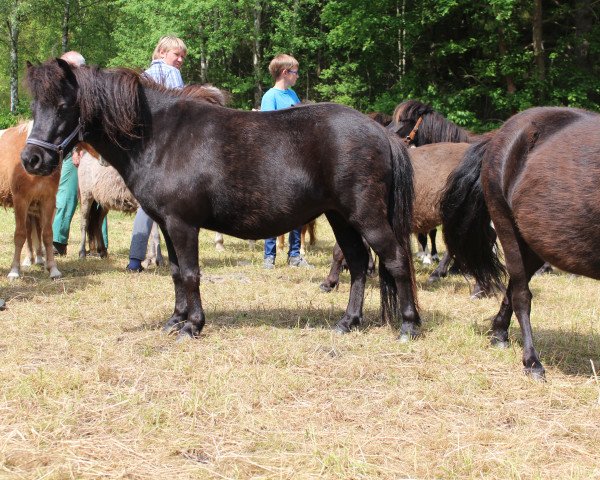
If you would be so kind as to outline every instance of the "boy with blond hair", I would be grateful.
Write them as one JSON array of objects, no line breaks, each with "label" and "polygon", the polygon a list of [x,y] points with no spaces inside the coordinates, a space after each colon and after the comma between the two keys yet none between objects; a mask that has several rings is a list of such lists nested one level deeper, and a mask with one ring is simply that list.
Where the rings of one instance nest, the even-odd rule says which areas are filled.
[{"label": "boy with blond hair", "polygon": [[[153,51],[151,66],[144,72],[145,76],[168,88],[179,89],[183,88],[184,84],[181,74],[180,69],[187,54],[187,48],[183,40],[174,36],[162,36]],[[140,206],[134,220],[129,258],[129,263],[125,269],[130,272],[140,272],[144,269],[141,264],[145,257],[153,221]]]}]

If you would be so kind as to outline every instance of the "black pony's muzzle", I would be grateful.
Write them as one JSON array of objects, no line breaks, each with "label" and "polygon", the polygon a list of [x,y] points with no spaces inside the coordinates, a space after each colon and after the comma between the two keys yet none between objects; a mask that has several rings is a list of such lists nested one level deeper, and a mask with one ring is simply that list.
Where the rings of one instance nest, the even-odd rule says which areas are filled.
[{"label": "black pony's muzzle", "polygon": [[33,175],[46,176],[54,172],[60,163],[58,154],[53,152],[49,152],[39,147],[31,145],[27,145],[23,150],[21,154],[21,162],[26,172]]}]

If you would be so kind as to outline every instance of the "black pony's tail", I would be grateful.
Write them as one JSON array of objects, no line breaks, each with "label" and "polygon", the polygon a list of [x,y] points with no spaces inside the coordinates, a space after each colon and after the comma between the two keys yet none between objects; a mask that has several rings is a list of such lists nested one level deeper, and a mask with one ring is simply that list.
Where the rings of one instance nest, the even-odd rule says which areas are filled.
[{"label": "black pony's tail", "polygon": [[[391,151],[392,169],[392,185],[388,202],[388,221],[403,252],[408,260],[409,272],[414,301],[416,307],[416,288],[414,270],[412,259],[410,236],[412,228],[413,205],[414,199],[413,169],[407,149],[396,134],[388,132]],[[396,319],[401,318],[396,281],[382,261],[379,268],[382,317],[384,322],[391,322]]]},{"label": "black pony's tail", "polygon": [[441,201],[441,210],[444,238],[448,251],[461,271],[471,274],[483,288],[490,291],[503,289],[503,279],[506,273],[505,268],[499,259],[495,232],[491,225],[491,220],[484,196],[480,177],[483,160],[491,138],[490,137],[470,146],[460,164],[449,177]]}]

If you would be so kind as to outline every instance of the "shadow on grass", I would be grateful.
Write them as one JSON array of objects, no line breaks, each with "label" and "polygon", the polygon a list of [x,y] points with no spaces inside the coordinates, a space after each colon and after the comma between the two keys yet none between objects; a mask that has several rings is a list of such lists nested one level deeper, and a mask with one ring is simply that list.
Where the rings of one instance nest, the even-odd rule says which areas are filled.
[{"label": "shadow on grass", "polygon": [[35,266],[21,270],[21,276],[18,280],[12,281],[7,280],[0,288],[0,295],[4,300],[13,302],[18,301],[27,301],[31,300],[37,296],[61,295],[68,294],[83,290],[93,285],[97,285],[100,282],[90,274],[89,267],[83,268],[81,261],[75,260],[58,261],[58,267],[62,274],[62,278],[55,280],[50,279],[49,274],[43,266]]}]

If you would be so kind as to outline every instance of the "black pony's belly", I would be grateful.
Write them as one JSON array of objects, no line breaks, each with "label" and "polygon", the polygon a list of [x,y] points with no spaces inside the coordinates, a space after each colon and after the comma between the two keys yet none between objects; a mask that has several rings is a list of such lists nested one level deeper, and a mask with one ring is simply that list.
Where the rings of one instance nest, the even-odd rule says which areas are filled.
[{"label": "black pony's belly", "polygon": [[314,219],[318,214],[308,215],[302,213],[297,215],[285,215],[279,219],[263,218],[239,218],[228,221],[213,219],[205,223],[202,227],[228,235],[244,239],[256,240],[274,237],[283,234],[300,227]]}]

